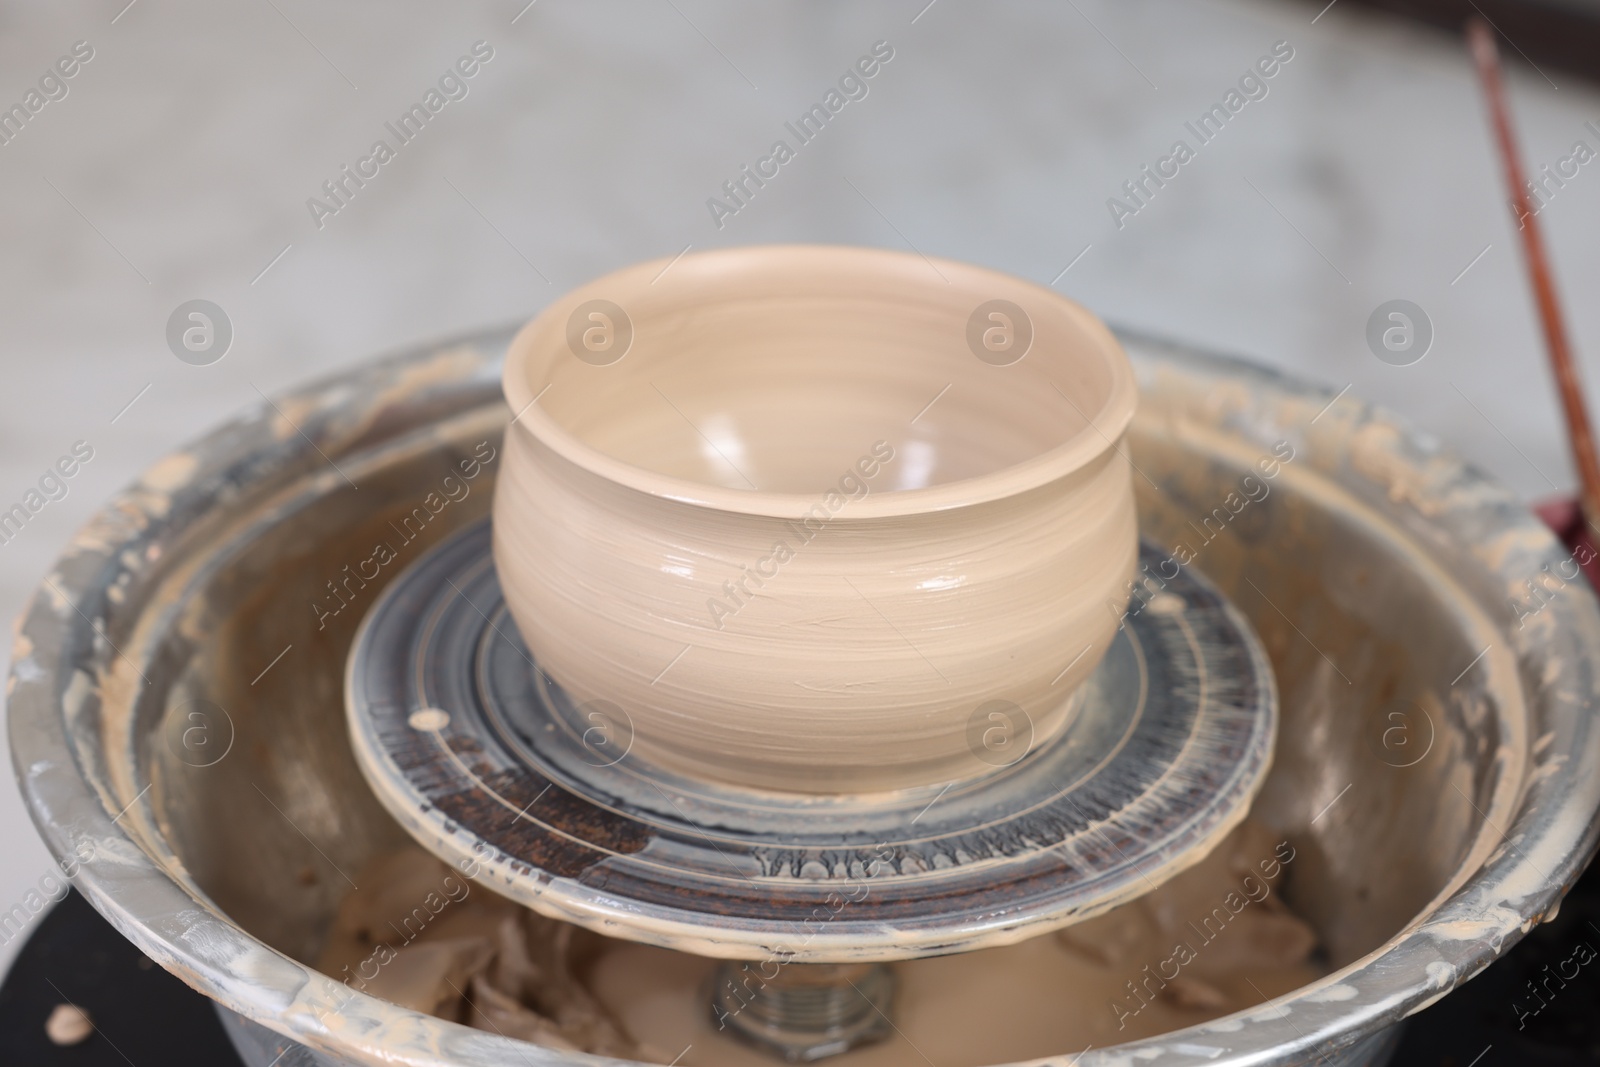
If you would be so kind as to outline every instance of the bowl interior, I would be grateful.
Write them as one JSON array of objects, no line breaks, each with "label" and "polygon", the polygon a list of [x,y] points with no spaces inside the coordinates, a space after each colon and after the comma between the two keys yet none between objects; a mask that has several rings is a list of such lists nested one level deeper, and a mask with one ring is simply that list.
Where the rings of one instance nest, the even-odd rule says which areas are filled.
[{"label": "bowl interior", "polygon": [[1088,420],[1108,416],[1111,437],[1121,428],[1109,406],[1127,375],[1121,350],[1092,316],[1061,296],[1016,278],[964,265],[860,248],[788,247],[729,250],[685,257],[669,267],[648,263],[599,279],[550,306],[516,342],[513,369],[559,430],[606,456],[653,474],[733,489],[813,495],[831,489],[865,457],[892,447],[895,459],[872,477],[872,491],[912,490],[981,478],[1058,450],[1089,432]]}]

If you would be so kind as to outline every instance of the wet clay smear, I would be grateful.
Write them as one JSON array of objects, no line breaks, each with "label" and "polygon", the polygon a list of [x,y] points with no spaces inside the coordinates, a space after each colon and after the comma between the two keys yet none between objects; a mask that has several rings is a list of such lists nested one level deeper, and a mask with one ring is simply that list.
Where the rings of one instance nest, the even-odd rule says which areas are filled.
[{"label": "wet clay smear", "polygon": [[569,925],[546,919],[477,885],[420,849],[411,848],[378,857],[359,874],[356,888],[343,899],[317,967],[355,989],[437,1017],[557,1049],[598,1053],[623,1058],[658,1058],[632,1041],[591,995],[578,975],[604,939]]},{"label": "wet clay smear", "polygon": [[[1256,822],[1246,821],[1204,860],[1147,895],[1075,927],[1006,947],[891,964],[898,985],[893,1013],[897,1029],[886,1041],[829,1059],[830,1067],[928,1067],[970,1067],[1078,1053],[1181,1029],[1242,1010],[1310,983],[1323,975],[1314,930],[1290,911],[1280,893],[1295,864],[1293,848]],[[641,1040],[675,1054],[691,1045],[681,1064],[723,1067],[755,1067],[776,1062],[720,1029],[705,1006],[715,962],[646,946],[612,942],[590,971],[590,989],[618,1021]]]}]

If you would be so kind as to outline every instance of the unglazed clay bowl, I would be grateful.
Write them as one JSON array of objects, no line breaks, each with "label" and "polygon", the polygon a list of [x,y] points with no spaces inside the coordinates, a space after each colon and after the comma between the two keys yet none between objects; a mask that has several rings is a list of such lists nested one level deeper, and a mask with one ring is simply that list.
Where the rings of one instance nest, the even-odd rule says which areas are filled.
[{"label": "unglazed clay bowl", "polygon": [[1072,691],[1095,667],[1116,631],[1135,563],[1137,539],[1130,466],[1119,443],[1137,402],[1132,372],[1118,343],[1094,315],[1045,287],[971,265],[858,247],[785,246],[724,250],[642,264],[603,277],[557,300],[515,337],[502,380],[513,418],[494,500],[494,557],[509,609],[542,670],[579,704],[630,735],[632,755],[699,777],[763,790],[866,792],[968,778],[1014,762],[1066,725]]}]

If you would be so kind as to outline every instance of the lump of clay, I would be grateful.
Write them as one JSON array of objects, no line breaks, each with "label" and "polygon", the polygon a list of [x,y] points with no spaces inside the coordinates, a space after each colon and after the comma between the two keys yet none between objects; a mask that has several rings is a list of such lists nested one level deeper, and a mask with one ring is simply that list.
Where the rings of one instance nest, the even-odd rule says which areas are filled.
[{"label": "lump of clay", "polygon": [[1183,1009],[1216,1012],[1226,1010],[1230,1001],[1225,993],[1201,979],[1180,975],[1169,982],[1162,992],[1165,999],[1176,1007]]},{"label": "lump of clay", "polygon": [[57,1004],[44,1024],[49,1041],[58,1046],[70,1046],[82,1043],[94,1032],[94,1025],[87,1012],[74,1004]]},{"label": "lump of clay", "polygon": [[460,1007],[465,988],[488,966],[494,955],[493,946],[483,938],[468,937],[442,939],[409,945],[381,965],[362,991],[414,1010],[459,1021]]},{"label": "lump of clay", "polygon": [[466,880],[442,862],[419,849],[411,848],[376,858],[361,873],[357,887],[341,903],[317,964],[319,969],[359,990],[414,1010],[554,1048],[641,1059],[643,1051],[602,1008],[581,980],[581,969],[591,951],[591,935],[533,913]]},{"label": "lump of clay", "polygon": [[358,981],[371,982],[390,955],[411,943],[445,937],[492,937],[500,916],[518,910],[513,904],[476,887],[440,861],[417,848],[409,848],[375,858],[360,872],[357,886],[341,902],[318,962],[319,969],[353,985]]}]

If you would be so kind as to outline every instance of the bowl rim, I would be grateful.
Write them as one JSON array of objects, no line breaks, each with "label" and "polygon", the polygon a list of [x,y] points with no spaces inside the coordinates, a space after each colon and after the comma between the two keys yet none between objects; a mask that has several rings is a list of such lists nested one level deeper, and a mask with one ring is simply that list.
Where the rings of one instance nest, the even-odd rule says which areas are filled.
[{"label": "bowl rim", "polygon": [[[548,1049],[428,1017],[352,989],[277,950],[233,922],[183,873],[157,858],[144,835],[158,823],[147,788],[109,779],[97,753],[104,741],[85,706],[99,700],[94,678],[130,673],[108,641],[136,605],[107,592],[156,566],[164,535],[185,527],[242,487],[319,473],[333,483],[327,460],[358,452],[397,420],[459,415],[467,401],[439,401],[439,391],[489,406],[495,366],[512,330],[486,330],[427,345],[299,387],[277,399],[301,414],[304,436],[286,431],[273,401],[265,400],[166,458],[97,513],[65,548],[17,621],[7,697],[13,767],[30,815],[48,849],[63,863],[83,844],[96,852],[72,877],[73,883],[120,932],[157,962],[230,1012],[343,1062],[420,1067],[488,1067],[514,1057],[548,1067],[614,1067],[634,1061]],[[1456,887],[1367,954],[1323,978],[1253,1008],[1160,1035],[1067,1056],[1076,1067],[1109,1067],[1152,1058],[1197,1067],[1285,1067],[1338,1059],[1338,1052],[1394,1040],[1391,1025],[1427,1007],[1488,965],[1555,909],[1600,840],[1600,617],[1594,594],[1578,588],[1546,605],[1547,641],[1532,645],[1513,628],[1506,634],[1523,684],[1552,738],[1529,753],[1512,817],[1496,829],[1504,841]],[[1548,530],[1512,494],[1396,417],[1262,366],[1121,331],[1147,374],[1227,381],[1261,393],[1263,409],[1379,430],[1387,455],[1419,475],[1430,511],[1399,500],[1374,481],[1366,489],[1375,507],[1407,512],[1424,533],[1468,528],[1500,534],[1500,550],[1476,559],[1489,579],[1510,582],[1566,556]],[[331,1027],[317,1013],[336,1000],[350,1015]],[[1248,406],[1229,423],[1242,434],[1254,431]],[[189,479],[173,479],[173,458],[188,460]],[[1295,430],[1297,445],[1329,423]],[[1343,467],[1322,471],[1327,478],[1350,478]]]},{"label": "bowl rim", "polygon": [[[1084,414],[1087,424],[1063,443],[986,474],[914,489],[875,491],[851,503],[851,519],[899,517],[935,512],[1008,498],[1067,477],[1110,450],[1124,451],[1121,438],[1137,407],[1137,387],[1132,367],[1115,334],[1088,309],[1054,290],[1010,274],[962,262],[885,249],[826,244],[776,244],[715,249],[634,264],[593,279],[557,298],[515,334],[503,364],[502,387],[513,417],[511,426],[577,467],[648,496],[735,513],[793,519],[813,508],[824,491],[802,493],[733,488],[661,473],[615,457],[581,440],[538,405],[528,366],[542,355],[540,339],[564,331],[564,318],[585,301],[651,286],[671,268],[677,281],[692,271],[781,271],[841,264],[858,272],[870,270],[901,279],[927,276],[927,291],[936,294],[945,289],[933,274],[955,276],[1013,299],[1023,298],[1046,304],[1065,316],[1094,343],[1087,351],[1109,372],[1110,386],[1099,412]],[[849,295],[842,282],[839,296]]]}]

